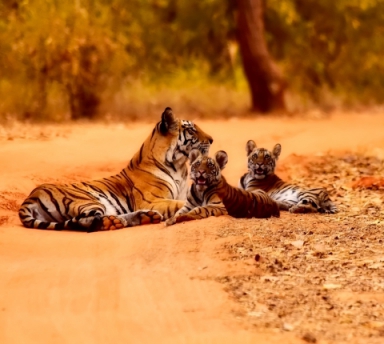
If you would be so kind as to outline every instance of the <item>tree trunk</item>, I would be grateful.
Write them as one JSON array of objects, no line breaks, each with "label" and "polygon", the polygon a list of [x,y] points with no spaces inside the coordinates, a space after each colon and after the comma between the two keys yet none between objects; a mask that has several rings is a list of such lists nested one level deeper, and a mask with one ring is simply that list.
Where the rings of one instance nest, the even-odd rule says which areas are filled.
[{"label": "tree trunk", "polygon": [[272,59],[268,51],[264,35],[263,8],[262,0],[237,0],[237,6],[238,14],[237,18],[238,40],[243,63],[244,70],[250,87],[252,102],[252,110],[261,113],[267,113],[275,110],[284,112],[285,108],[284,94],[286,85],[281,73]]},{"label": "tree trunk", "polygon": [[92,54],[96,54],[97,51],[95,45],[85,45],[79,48],[79,70],[77,74],[72,76],[71,79],[66,86],[69,98],[69,102],[71,115],[71,119],[75,120],[84,119],[94,119],[97,115],[100,102],[100,98],[98,94],[99,78],[99,74],[97,59],[93,58]]}]

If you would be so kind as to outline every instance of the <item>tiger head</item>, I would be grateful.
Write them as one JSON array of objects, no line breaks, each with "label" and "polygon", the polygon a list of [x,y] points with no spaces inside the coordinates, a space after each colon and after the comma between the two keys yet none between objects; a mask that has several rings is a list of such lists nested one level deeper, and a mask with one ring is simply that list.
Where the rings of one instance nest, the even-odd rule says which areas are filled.
[{"label": "tiger head", "polygon": [[[163,138],[165,138],[164,145],[168,145],[166,156],[166,160],[168,163],[179,164],[177,163],[183,164],[188,158],[189,154],[193,149],[197,149],[204,155],[208,154],[210,146],[213,141],[212,137],[204,132],[203,130],[191,121],[183,120],[174,117],[173,113],[171,108],[167,107],[163,112],[161,120],[158,124],[158,128]],[[157,144],[161,144],[160,139]]]},{"label": "tiger head", "polygon": [[263,179],[273,174],[276,166],[276,162],[281,152],[281,144],[276,144],[271,152],[264,148],[257,148],[256,144],[253,140],[249,140],[246,145],[246,149],[248,158],[248,166],[249,172],[253,178],[259,179]]},{"label": "tiger head", "polygon": [[191,164],[191,168],[190,177],[193,182],[196,186],[197,190],[202,191],[206,190],[209,186],[216,185],[220,182],[221,178],[221,172],[225,167],[228,161],[228,157],[226,152],[221,150],[216,153],[215,158],[211,158],[207,156],[202,155],[199,150],[192,150],[189,157]]}]

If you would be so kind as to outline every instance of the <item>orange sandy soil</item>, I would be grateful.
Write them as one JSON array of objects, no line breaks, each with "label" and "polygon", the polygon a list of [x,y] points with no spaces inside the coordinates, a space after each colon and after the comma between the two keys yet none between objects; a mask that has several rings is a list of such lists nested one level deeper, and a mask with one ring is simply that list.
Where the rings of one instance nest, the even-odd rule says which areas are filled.
[{"label": "orange sandy soil", "polygon": [[[340,319],[350,313],[333,313],[327,318],[330,309],[344,309],[342,303],[359,301],[362,305],[368,299],[379,305],[384,301],[384,275],[375,275],[379,286],[354,289],[336,278],[328,280],[324,257],[334,233],[350,220],[342,215],[355,211],[354,220],[358,222],[360,207],[349,210],[340,193],[330,193],[342,211],[336,215],[296,215],[283,213],[280,219],[261,220],[253,219],[236,220],[227,216],[180,224],[170,227],[159,224],[91,234],[64,231],[60,232],[27,229],[21,226],[17,215],[18,207],[34,187],[45,182],[62,183],[99,178],[117,173],[123,168],[153,128],[154,124],[127,123],[118,125],[22,126],[0,130],[0,343],[296,343],[384,343],[384,309],[367,310],[367,320],[357,322],[355,313],[343,323]],[[282,144],[282,157],[279,166],[280,175],[290,179],[290,165],[294,163],[298,176],[303,173],[308,160],[320,158],[329,152],[338,157],[350,152],[384,159],[384,114],[335,114],[330,117],[317,119],[282,118],[238,119],[219,121],[196,120],[198,124],[215,138],[211,153],[223,148],[229,155],[229,163],[223,174],[236,186],[240,175],[246,171],[245,142],[253,138],[259,145],[271,148],[276,141]],[[284,257],[299,257],[304,254],[311,262],[308,276],[318,269],[324,278],[316,285],[304,279],[306,272],[272,268],[267,263],[273,260],[280,268],[285,264]],[[295,302],[320,294],[321,299],[308,304],[309,308],[290,318]],[[349,255],[340,266],[353,279],[353,269],[348,270],[348,263],[365,255]],[[368,238],[373,246],[384,232],[377,217],[360,220],[377,219],[375,237]],[[375,245],[372,255],[376,269],[384,258],[380,251],[381,245]],[[340,234],[340,245],[346,249],[355,238]],[[336,306],[318,310],[316,305],[330,298]],[[297,287],[281,289],[289,276],[298,276],[289,282]],[[253,242],[254,250],[243,245],[249,238]],[[260,263],[254,260],[255,252],[261,256]],[[382,197],[382,191],[376,190],[375,198]],[[272,313],[277,304],[280,308],[279,314]],[[350,186],[342,182],[341,192]],[[242,249],[253,251],[244,256]],[[361,274],[355,278],[369,279]],[[307,240],[307,232],[314,234]],[[279,297],[286,306],[279,304]]]}]

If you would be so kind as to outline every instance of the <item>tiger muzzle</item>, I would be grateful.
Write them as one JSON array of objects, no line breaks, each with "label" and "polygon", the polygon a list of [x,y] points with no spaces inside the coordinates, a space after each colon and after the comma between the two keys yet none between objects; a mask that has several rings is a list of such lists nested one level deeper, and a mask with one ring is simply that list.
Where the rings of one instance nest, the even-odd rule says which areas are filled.
[{"label": "tiger muzzle", "polygon": [[260,166],[254,169],[254,174],[260,175],[264,175],[266,171],[265,170],[265,169]]},{"label": "tiger muzzle", "polygon": [[203,176],[204,171],[199,171],[196,179],[196,184],[201,185],[206,185],[207,183],[207,178]]}]

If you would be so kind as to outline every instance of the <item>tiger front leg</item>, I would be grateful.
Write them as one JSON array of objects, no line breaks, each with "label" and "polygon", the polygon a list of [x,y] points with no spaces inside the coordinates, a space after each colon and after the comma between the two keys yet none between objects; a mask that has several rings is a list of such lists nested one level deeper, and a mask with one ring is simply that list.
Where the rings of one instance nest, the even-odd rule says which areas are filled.
[{"label": "tiger front leg", "polygon": [[100,221],[100,225],[98,230],[104,231],[109,230],[115,230],[120,229],[126,227],[131,227],[140,225],[151,224],[155,224],[160,223],[163,217],[159,212],[151,210],[141,210],[130,213],[119,215],[109,215],[101,217]]},{"label": "tiger front leg", "polygon": [[148,204],[145,208],[148,208],[161,214],[164,221],[165,220],[172,218],[181,208],[183,208],[185,202],[180,200],[177,200],[166,199],[159,201],[155,201]]},{"label": "tiger front leg", "polygon": [[176,222],[177,224],[177,218],[182,215],[188,213],[193,207],[187,200],[186,202],[182,208],[178,210],[174,216],[166,220],[165,225],[167,226],[174,225]]},{"label": "tiger front leg", "polygon": [[298,203],[290,208],[289,207],[289,212],[294,213],[314,213],[318,212],[318,208],[316,204],[312,201],[310,201],[305,199],[303,200],[302,200]]},{"label": "tiger front leg", "polygon": [[276,203],[277,203],[280,210],[289,211],[290,211],[290,209],[295,205],[290,202],[286,201],[276,201]]},{"label": "tiger front leg", "polygon": [[[211,216],[216,216],[227,215],[228,213],[224,205],[216,205],[214,206],[203,206],[194,208],[190,211],[186,213],[178,214],[173,218],[171,219],[172,221],[171,225],[172,224],[201,219],[210,217]],[[167,225],[169,225],[168,222]]]}]

